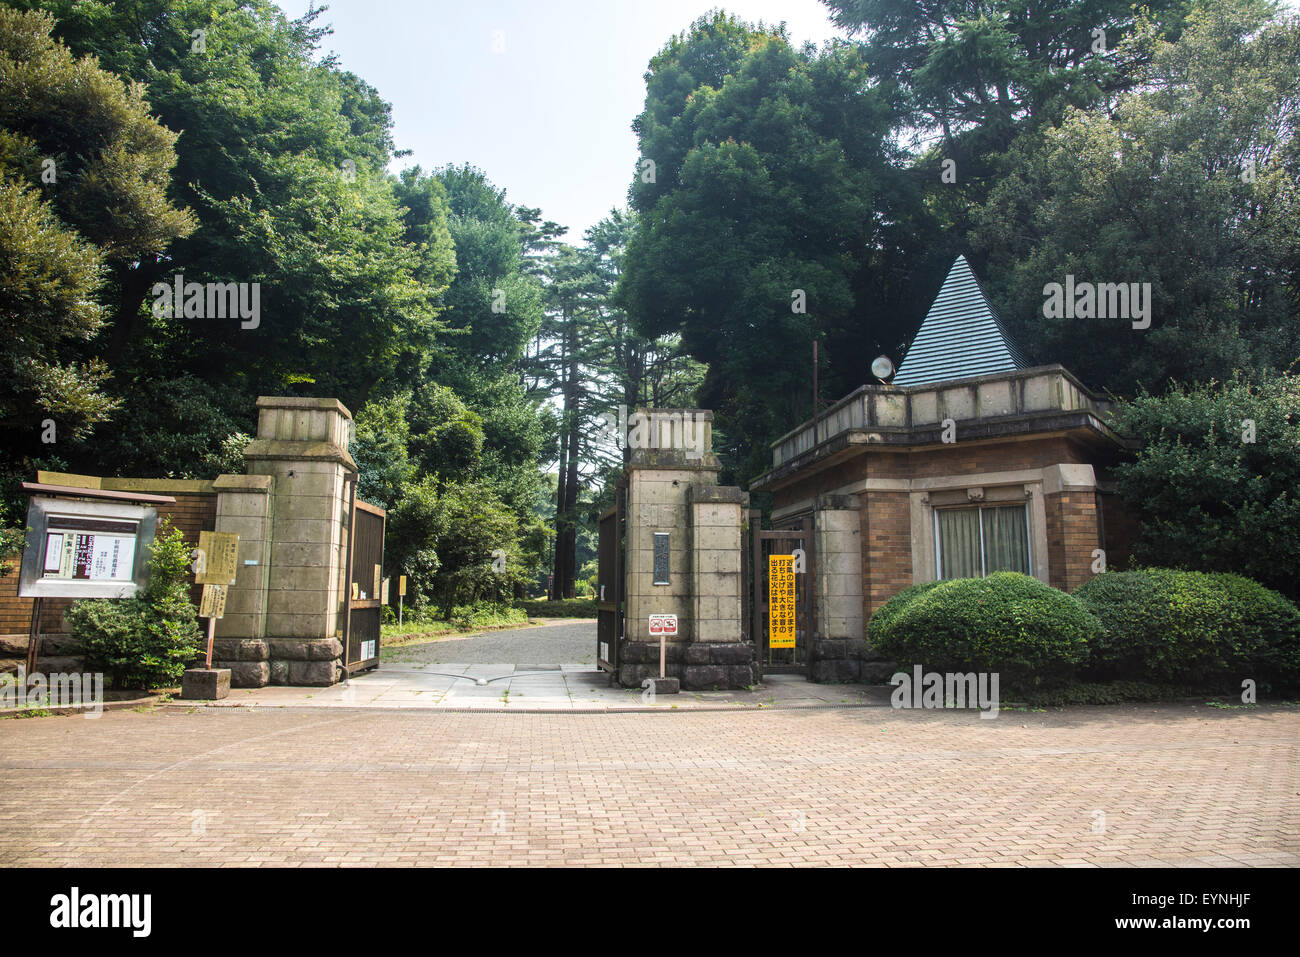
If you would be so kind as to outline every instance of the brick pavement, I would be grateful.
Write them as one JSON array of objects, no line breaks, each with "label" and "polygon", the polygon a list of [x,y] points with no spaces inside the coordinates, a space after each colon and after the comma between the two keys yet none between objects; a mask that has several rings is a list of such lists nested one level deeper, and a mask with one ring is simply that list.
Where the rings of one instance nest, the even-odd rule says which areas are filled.
[{"label": "brick pavement", "polygon": [[1300,864],[1300,710],[1282,707],[1246,712],[1167,705],[1004,714],[990,722],[968,712],[900,712],[876,708],[653,714],[491,714],[338,710],[239,711],[169,707],[142,713],[0,721],[0,865],[164,866],[173,865],[569,864],[1188,865]]}]

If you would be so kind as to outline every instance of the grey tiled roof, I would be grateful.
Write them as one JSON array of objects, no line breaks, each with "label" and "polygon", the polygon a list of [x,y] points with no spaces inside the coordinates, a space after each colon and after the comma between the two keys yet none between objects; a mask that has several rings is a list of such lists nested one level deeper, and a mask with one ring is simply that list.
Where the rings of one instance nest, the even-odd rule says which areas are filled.
[{"label": "grey tiled roof", "polygon": [[959,254],[906,354],[893,383],[899,386],[910,386],[1026,368],[1027,364],[984,295],[964,256]]}]

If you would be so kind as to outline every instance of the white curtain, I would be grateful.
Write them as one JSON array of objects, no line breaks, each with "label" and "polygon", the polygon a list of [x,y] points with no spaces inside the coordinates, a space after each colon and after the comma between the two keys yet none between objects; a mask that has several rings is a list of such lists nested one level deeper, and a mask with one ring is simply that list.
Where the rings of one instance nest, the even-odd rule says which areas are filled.
[{"label": "white curtain", "polygon": [[940,578],[945,579],[975,577],[981,577],[979,508],[963,509],[945,509],[937,511],[939,531],[940,555]]},{"label": "white curtain", "polygon": [[1027,528],[1027,511],[1024,505],[943,509],[937,511],[939,545],[940,579],[978,577],[998,571],[1015,571],[1030,575]]},{"label": "white curtain", "polygon": [[1021,505],[1007,507],[985,508],[981,510],[984,532],[985,574],[1000,571],[1012,571],[1030,574],[1028,548],[1026,507]]}]

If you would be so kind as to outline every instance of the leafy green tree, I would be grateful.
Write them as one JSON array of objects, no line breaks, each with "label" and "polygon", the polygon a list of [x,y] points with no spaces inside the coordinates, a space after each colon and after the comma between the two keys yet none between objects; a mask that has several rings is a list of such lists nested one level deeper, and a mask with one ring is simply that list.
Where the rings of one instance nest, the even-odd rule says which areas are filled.
[{"label": "leafy green tree", "polygon": [[241,473],[246,469],[242,451],[252,437],[245,429],[252,416],[253,397],[241,395],[229,386],[212,385],[187,372],[176,377],[141,380],[104,427],[98,428],[92,438],[78,444],[84,455],[112,465],[113,470],[122,475],[207,479],[223,473]]},{"label": "leafy green tree", "polygon": [[99,332],[105,316],[104,281],[108,272],[141,257],[155,256],[194,227],[189,213],[170,204],[167,189],[174,160],[175,135],[152,118],[141,86],[124,84],[87,57],[79,58],[49,35],[55,22],[48,14],[0,8],[0,266],[0,313],[6,333],[0,352],[6,383],[0,394],[0,440],[6,497],[12,506],[13,486],[53,444],[61,450],[110,416],[119,404],[109,390],[110,367],[95,357],[91,343]]},{"label": "leafy green tree", "polygon": [[407,418],[410,401],[410,393],[402,393],[385,399],[372,399],[355,415],[353,440],[349,449],[359,471],[358,494],[362,500],[391,510],[401,497],[403,487],[416,478],[417,466],[409,454],[410,428]]},{"label": "leafy green tree", "polygon": [[428,475],[406,486],[398,503],[390,513],[385,556],[391,575],[408,575],[407,602],[418,615],[436,604],[444,618],[450,618],[457,607],[484,600],[505,601],[515,596],[535,570],[540,528],[522,525],[512,509],[484,485],[473,482],[442,482]]},{"label": "leafy green tree", "polygon": [[[189,0],[94,4],[50,0],[59,35],[76,51],[97,54],[104,65],[145,86],[151,106],[168,128],[181,131],[173,183],[177,196],[192,208],[201,226],[188,239],[173,244],[166,257],[144,254],[121,264],[110,273],[111,304],[102,350],[124,394],[150,378],[196,375],[215,386],[234,386],[244,395],[292,392],[337,396],[353,409],[361,407],[377,384],[424,360],[439,332],[440,295],[449,283],[453,264],[450,238],[433,210],[426,230],[409,241],[396,186],[384,170],[393,154],[390,110],[372,87],[314,52],[327,31],[315,25],[319,10],[291,22],[267,0]],[[241,317],[196,319],[157,313],[156,283],[171,284],[179,273],[185,281],[258,284],[261,316],[255,327],[241,328]]]},{"label": "leafy green tree", "polygon": [[1022,131],[1057,122],[1069,107],[1089,109],[1134,86],[1150,50],[1122,43],[1137,32],[1141,16],[1176,38],[1192,0],[1150,0],[1139,8],[1127,0],[1044,0],[1031,5],[1013,0],[930,0],[920,3],[903,0],[823,0],[836,24],[861,38],[871,78],[902,99],[907,126],[922,142],[938,137],[941,156],[956,161],[960,182],[998,172],[998,158]]},{"label": "leafy green tree", "polygon": [[646,338],[680,334],[681,349],[709,367],[697,399],[718,412],[720,448],[733,478],[747,479],[771,464],[767,443],[812,412],[811,364],[814,340],[824,345],[822,380],[831,396],[860,385],[871,357],[902,342],[910,317],[893,308],[872,272],[910,244],[908,215],[894,215],[893,202],[916,193],[901,168],[901,155],[888,138],[896,107],[885,91],[868,86],[869,68],[858,47],[845,43],[795,50],[783,31],[750,27],[720,13],[703,18],[667,45],[650,63],[645,109],[635,122],[642,158],[629,196],[641,222],[629,245],[616,299]]},{"label": "leafy green tree", "polygon": [[[1272,18],[1270,4],[1236,0],[1199,11],[1177,43],[1142,34],[1133,43],[1154,49],[1141,87],[1120,97],[1113,113],[1069,111],[1061,126],[1021,140],[1012,152],[1011,171],[976,215],[975,243],[987,254],[989,287],[1022,347],[1038,360],[1063,362],[1092,385],[1130,394],[1140,382],[1156,390],[1169,380],[1198,381],[1230,378],[1235,371],[1285,370],[1300,354],[1296,268],[1300,258],[1300,149],[1296,135],[1300,104],[1300,21]],[[1122,318],[1070,318],[1047,308],[1048,283],[1065,283],[1068,274],[1081,283],[1150,283],[1145,330]]]},{"label": "leafy green tree", "polygon": [[1300,596],[1300,543],[1293,531],[1300,526],[1300,378],[1288,373],[1253,383],[1243,378],[1196,386],[1176,385],[1160,396],[1144,391],[1120,406],[1116,426],[1140,444],[1133,460],[1117,468],[1118,490],[1140,522],[1133,555],[1141,564],[1214,572],[1238,572],[1294,599]]}]

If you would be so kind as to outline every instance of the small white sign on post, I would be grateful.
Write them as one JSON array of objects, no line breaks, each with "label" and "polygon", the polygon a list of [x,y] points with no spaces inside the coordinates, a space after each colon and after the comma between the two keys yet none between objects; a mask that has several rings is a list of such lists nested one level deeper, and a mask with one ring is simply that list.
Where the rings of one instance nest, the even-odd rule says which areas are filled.
[{"label": "small white sign on post", "polygon": [[650,614],[649,619],[649,635],[654,636],[676,636],[678,632],[677,614]]},{"label": "small white sign on post", "polygon": [[651,636],[658,636],[660,640],[660,678],[665,677],[666,657],[666,636],[676,636],[678,632],[677,619],[676,614],[650,614],[649,619],[649,632]]}]

